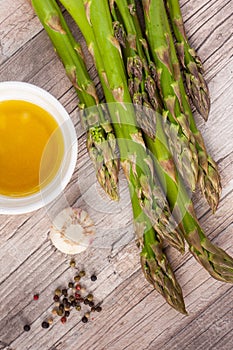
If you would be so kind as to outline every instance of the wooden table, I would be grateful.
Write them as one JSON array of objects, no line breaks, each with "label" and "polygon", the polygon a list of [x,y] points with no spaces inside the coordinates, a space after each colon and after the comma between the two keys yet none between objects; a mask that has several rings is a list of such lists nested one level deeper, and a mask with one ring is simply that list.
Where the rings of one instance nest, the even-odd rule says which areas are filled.
[{"label": "wooden table", "polygon": [[[133,239],[132,217],[128,193],[123,175],[120,182],[122,200],[118,205],[110,203],[95,183],[93,170],[85,148],[85,136],[78,120],[76,95],[45,33],[27,1],[0,0],[0,81],[17,80],[33,83],[49,91],[63,104],[74,122],[78,134],[79,156],[75,172],[59,203],[61,207],[73,205],[86,209],[96,222],[99,240],[95,247],[76,257],[78,266],[87,270],[86,286],[95,294],[97,301],[103,300],[103,311],[87,324],[83,324],[78,313],[74,311],[65,326],[58,320],[47,330],[41,328],[41,323],[51,312],[53,291],[56,287],[68,282],[75,272],[69,266],[70,258],[55,250],[48,238],[49,228],[54,215],[49,207],[29,214],[17,216],[0,216],[0,305],[0,349],[10,350],[56,350],[75,349],[89,350],[158,349],[169,350],[178,349],[195,350],[200,349],[225,350],[233,348],[233,289],[231,285],[221,283],[209,277],[188,252],[182,257],[172,249],[167,249],[178,279],[183,289],[189,316],[185,317],[170,308],[145,280],[140,268],[138,252]],[[213,216],[198,192],[194,197],[195,207],[202,226],[210,239],[233,255],[233,151],[233,120],[232,116],[233,102],[233,18],[233,2],[228,0],[182,0],[182,10],[191,42],[203,59],[210,90],[212,105],[209,121],[205,123],[195,114],[198,125],[202,131],[208,150],[218,163],[222,178],[223,192],[217,213]],[[88,68],[97,85],[99,94],[101,94],[97,76],[90,59]],[[28,321],[31,325],[31,332],[25,333],[22,328]],[[99,278],[95,283],[91,282],[89,276],[94,271]],[[33,301],[33,295],[36,291],[41,295],[38,301]]]}]

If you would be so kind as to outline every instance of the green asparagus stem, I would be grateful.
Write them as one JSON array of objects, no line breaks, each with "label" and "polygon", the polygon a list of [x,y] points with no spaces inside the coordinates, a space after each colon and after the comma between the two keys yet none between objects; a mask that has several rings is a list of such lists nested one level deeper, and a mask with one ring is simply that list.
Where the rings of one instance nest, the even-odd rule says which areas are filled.
[{"label": "green asparagus stem", "polygon": [[205,80],[203,76],[203,68],[202,63],[195,50],[191,47],[189,43],[186,35],[182,16],[179,3],[179,0],[166,0],[167,7],[177,44],[176,45],[180,61],[184,69],[184,73],[186,78],[187,87],[191,98],[194,104],[201,115],[207,121],[209,115],[210,107],[210,99],[208,87]]},{"label": "green asparagus stem", "polygon": [[[201,263],[212,276],[219,280],[233,283],[233,259],[221,249],[213,245],[204,234],[196,217],[193,205],[191,199],[188,195],[186,190],[182,183],[182,181],[179,177],[171,154],[167,143],[167,139],[163,129],[161,102],[159,103],[156,111],[153,112],[156,118],[156,137],[153,139],[144,134],[147,145],[155,157],[154,162],[157,174],[163,187],[169,202],[170,208],[183,230],[185,238],[189,245],[190,250],[199,263]],[[140,30],[137,27],[131,28],[131,33],[137,34],[139,41],[143,40]],[[124,23],[129,22],[132,14],[125,12]],[[141,118],[143,118],[145,107],[142,110],[140,107]],[[132,3],[135,0],[128,0]],[[135,13],[133,17],[137,17]],[[125,54],[127,53],[123,50]]]},{"label": "green asparagus stem", "polygon": [[196,186],[198,175],[198,159],[195,139],[190,129],[190,125],[184,112],[178,84],[175,78],[175,73],[170,59],[169,50],[169,42],[164,33],[164,27],[163,0],[142,0],[145,17],[147,37],[151,48],[153,57],[156,65],[158,78],[158,86],[168,113],[165,118],[165,130],[168,137],[169,145],[176,163],[183,178],[190,189],[194,191]]},{"label": "green asparagus stem", "polygon": [[[214,212],[215,212],[218,204],[221,191],[221,185],[216,163],[211,158],[207,153],[205,147],[202,137],[196,126],[185,90],[179,66],[179,62],[176,53],[164,5],[163,0],[143,0],[143,4],[147,30],[147,34],[150,45],[155,59],[157,56],[158,46],[161,42],[157,40],[160,36],[163,38],[162,42],[167,45],[167,59],[169,62],[170,69],[172,73],[173,84],[176,88],[177,97],[181,106],[186,119],[189,123],[190,131],[195,142],[195,147],[198,153],[198,181],[204,196],[206,197],[207,201]],[[159,80],[160,90],[166,105],[166,92],[162,87],[162,83],[165,77],[161,75]],[[162,32],[159,36],[154,34],[157,24],[159,24],[160,32]],[[179,164],[176,157],[174,157],[176,164]]]},{"label": "green asparagus stem", "polygon": [[132,205],[133,209],[135,233],[137,238],[138,244],[141,249],[141,264],[143,272],[146,278],[160,294],[164,297],[168,304],[183,314],[187,314],[185,307],[181,288],[175,277],[163,247],[160,237],[152,227],[150,222],[140,207],[137,197],[135,195],[132,199]]},{"label": "green asparagus stem", "polygon": [[136,126],[135,116],[127,84],[126,76],[118,42],[115,38],[110,12],[107,0],[100,1],[94,0],[62,0],[61,2],[75,20],[81,31],[93,56],[105,94],[117,139],[121,157],[121,163],[125,174],[130,184],[130,173],[134,175],[135,193],[136,193],[141,207],[150,219],[156,231],[160,236],[168,241],[172,245],[181,251],[185,249],[182,235],[170,213],[166,199],[161,190],[157,179],[153,171],[153,161],[148,155],[146,149],[141,133]]},{"label": "green asparagus stem", "polygon": [[90,78],[83,60],[83,55],[81,47],[74,39],[65,21],[59,8],[54,0],[41,0],[40,2],[32,0],[32,4],[53,45],[65,68],[67,75],[70,79],[76,90],[80,101],[80,114],[83,123],[87,131],[87,148],[91,159],[95,167],[98,181],[108,195],[114,200],[118,199],[118,190],[117,188],[119,167],[116,152],[116,142],[113,130],[111,125],[104,115],[107,112],[100,106],[94,85]]},{"label": "green asparagus stem", "polygon": [[165,9],[163,6],[164,19],[164,23],[166,27],[166,34],[170,39],[170,50],[173,67],[176,67],[175,70],[177,74],[177,79],[181,93],[181,96],[185,114],[190,122],[190,128],[196,140],[196,147],[198,152],[199,162],[199,167],[198,182],[200,186],[202,192],[213,212],[214,213],[216,211],[221,193],[221,185],[220,174],[219,176],[217,165],[211,157],[207,153],[202,136],[196,126],[195,122],[189,103],[185,90],[179,66],[179,62],[176,53],[175,46],[173,40],[172,35],[169,24]]}]

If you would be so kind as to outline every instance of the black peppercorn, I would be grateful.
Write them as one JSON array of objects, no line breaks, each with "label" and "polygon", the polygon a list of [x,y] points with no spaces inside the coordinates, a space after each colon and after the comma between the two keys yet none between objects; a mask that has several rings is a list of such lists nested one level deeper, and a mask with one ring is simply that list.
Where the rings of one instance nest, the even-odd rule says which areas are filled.
[{"label": "black peppercorn", "polygon": [[85,315],[83,318],[82,316],[82,321],[83,323],[87,323],[88,321],[88,319]]},{"label": "black peppercorn", "polygon": [[94,306],[94,302],[92,301],[91,302],[90,300],[89,305],[91,308]]},{"label": "black peppercorn", "polygon": [[29,330],[30,332],[31,327],[30,329],[30,325],[25,325],[24,327],[24,331],[28,332]]},{"label": "black peppercorn", "polygon": [[60,304],[59,306],[59,310],[62,310],[63,312],[64,308],[64,304]]},{"label": "black peppercorn", "polygon": [[59,296],[58,295],[54,295],[53,301],[54,300],[55,302],[59,302]]},{"label": "black peppercorn", "polygon": [[101,306],[98,306],[95,308],[97,312],[101,312],[102,310]]},{"label": "black peppercorn", "polygon": [[46,321],[42,322],[42,326],[41,324],[42,328],[48,329],[46,328],[49,328],[49,323]]},{"label": "black peppercorn", "polygon": [[71,290],[74,286],[74,283],[73,282],[69,282],[68,285],[68,286]]},{"label": "black peppercorn", "polygon": [[89,300],[88,299],[84,299],[84,304],[87,305],[89,304]]},{"label": "black peppercorn", "polygon": [[63,298],[63,303],[65,306],[68,302],[68,299],[67,298]]},{"label": "black peppercorn", "polygon": [[70,316],[70,312],[69,311],[65,311],[65,317],[69,317]]},{"label": "black peppercorn", "polygon": [[71,306],[74,307],[76,306],[77,302],[75,300],[71,302]]},{"label": "black peppercorn", "polygon": [[68,294],[67,289],[62,289],[62,293],[66,298]]},{"label": "black peppercorn", "polygon": [[97,276],[93,274],[91,277],[91,281],[95,282],[97,280]]}]

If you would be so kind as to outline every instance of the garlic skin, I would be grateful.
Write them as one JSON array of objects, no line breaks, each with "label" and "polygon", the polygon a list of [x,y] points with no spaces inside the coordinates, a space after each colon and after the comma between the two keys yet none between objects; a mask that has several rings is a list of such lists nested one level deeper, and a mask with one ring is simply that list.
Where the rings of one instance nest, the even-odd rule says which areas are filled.
[{"label": "garlic skin", "polygon": [[92,243],[94,239],[95,235],[95,229],[93,221],[90,218],[87,212],[79,208],[66,208],[59,213],[55,218],[51,227],[49,237],[55,247],[63,253],[72,255],[81,253],[89,247]]}]

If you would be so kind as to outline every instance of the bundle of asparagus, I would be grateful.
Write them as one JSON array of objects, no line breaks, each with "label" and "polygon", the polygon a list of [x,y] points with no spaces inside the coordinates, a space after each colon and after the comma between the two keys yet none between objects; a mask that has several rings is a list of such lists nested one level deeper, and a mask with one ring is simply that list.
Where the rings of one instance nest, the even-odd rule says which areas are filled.
[{"label": "bundle of asparagus", "polygon": [[[233,259],[225,252],[212,244],[204,234],[197,220],[191,200],[183,183],[185,177],[187,186],[193,190],[198,180],[213,211],[217,208],[221,187],[216,165],[207,153],[201,136],[196,127],[184,86],[177,56],[163,0],[142,0],[145,19],[147,36],[145,37],[140,27],[134,0],[64,0],[60,1],[76,22],[84,37],[98,72],[108,106],[108,111],[100,104],[92,81],[87,71],[81,47],[74,39],[55,0],[32,0],[32,4],[66,70],[67,74],[76,90],[80,102],[81,116],[87,129],[87,147],[96,169],[97,178],[104,189],[113,199],[117,198],[117,186],[118,164],[115,153],[116,139],[119,147],[121,164],[128,181],[133,211],[136,238],[141,251],[141,265],[146,278],[173,308],[185,314],[186,312],[181,289],[175,277],[163,247],[163,240],[183,252],[185,238],[193,255],[215,279],[233,283]],[[178,1],[168,1],[167,6],[177,43],[178,50],[189,90],[196,106],[206,119],[209,111],[209,102],[208,89],[202,75],[201,64],[196,55],[189,45],[185,35]],[[132,102],[138,106],[135,110]]]}]

